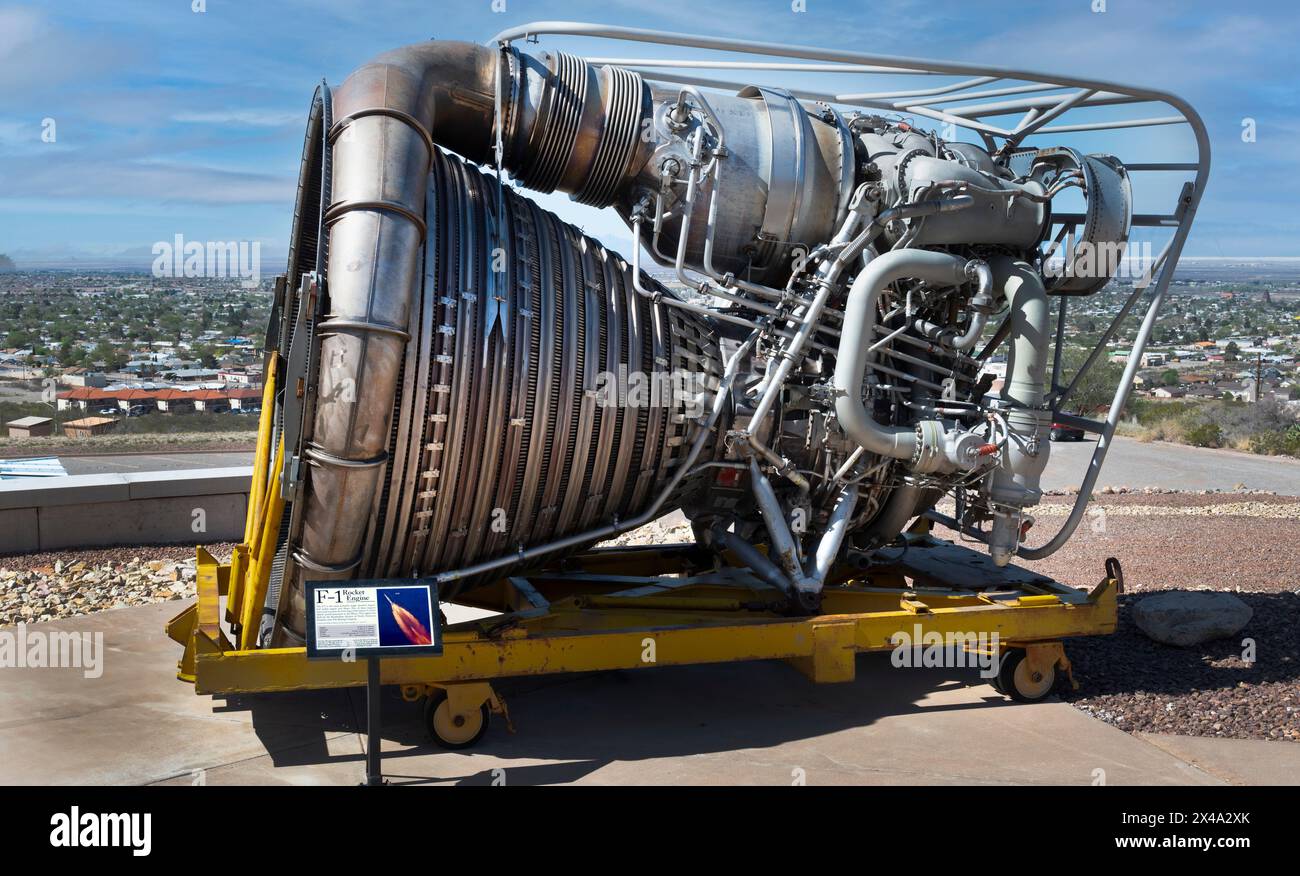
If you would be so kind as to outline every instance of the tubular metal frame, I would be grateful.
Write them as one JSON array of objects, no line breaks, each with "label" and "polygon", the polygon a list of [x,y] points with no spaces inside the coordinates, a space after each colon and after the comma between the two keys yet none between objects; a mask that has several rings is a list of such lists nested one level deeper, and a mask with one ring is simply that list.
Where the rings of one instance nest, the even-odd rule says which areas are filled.
[{"label": "tubular metal frame", "polygon": [[[622,65],[655,80],[702,88],[739,89],[754,83],[682,74],[673,70],[784,71],[850,76],[899,75],[965,77],[939,86],[871,93],[788,89],[796,98],[852,108],[917,115],[975,132],[991,152],[1006,154],[1033,136],[1187,124],[1197,147],[1197,162],[1150,162],[1127,165],[1128,171],[1194,173],[1194,179],[1184,183],[1173,210],[1167,214],[1133,214],[1132,226],[1170,229],[1171,238],[1135,285],[1131,295],[1068,385],[1062,386],[1060,345],[1068,309],[1068,296],[1061,296],[1049,397],[1053,417],[1100,436],[1072,511],[1059,531],[1043,546],[1019,549],[1019,557],[1043,559],[1060,548],[1078,526],[1093,491],[1208,180],[1211,150],[1207,130],[1198,113],[1183,99],[1164,91],[1010,68],[674,33],[647,29],[564,21],[539,21],[501,31],[487,44],[505,46],[517,41],[536,42],[543,36],[601,39],[623,44],[652,44],[739,54],[757,59],[598,57],[592,63]],[[1061,413],[1063,407],[1140,298],[1154,287],[1104,422]],[[1152,103],[1165,104],[1179,115],[1058,122],[1076,111]],[[1052,218],[1064,238],[1085,219],[1081,214],[1060,214]],[[1020,114],[1014,125],[994,125],[987,119]],[[983,101],[971,106],[944,106],[973,100]]]}]

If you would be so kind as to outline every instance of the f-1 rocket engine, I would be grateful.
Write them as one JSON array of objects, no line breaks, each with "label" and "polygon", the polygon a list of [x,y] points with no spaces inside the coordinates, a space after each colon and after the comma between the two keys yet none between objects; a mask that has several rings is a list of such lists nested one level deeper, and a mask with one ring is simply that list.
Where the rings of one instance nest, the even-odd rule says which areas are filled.
[{"label": "f-1 rocket engine", "polygon": [[[1084,196],[1087,218],[1074,250],[1123,252],[1133,214],[1128,174],[1117,159],[1064,148],[989,148],[941,137],[891,113],[851,112],[767,86],[728,92],[646,79],[637,71],[566,55],[434,40],[383,54],[316,98],[308,126],[288,282],[280,289],[274,338],[292,375],[275,417],[285,447],[285,514],[260,637],[264,645],[301,642],[305,580],[437,575],[442,597],[559,558],[681,507],[702,548],[735,557],[786,595],[791,611],[815,612],[833,566],[850,554],[869,558],[945,495],[955,497],[961,527],[981,533],[998,565],[1016,555],[1048,456],[1049,296],[1087,295],[1106,285],[1112,269],[1051,273],[1043,257],[1056,196],[1069,188]],[[636,239],[625,258],[523,197],[515,186],[617,211]],[[642,271],[643,252],[681,281],[669,288]],[[999,350],[1008,360],[1000,389],[982,371]]]}]

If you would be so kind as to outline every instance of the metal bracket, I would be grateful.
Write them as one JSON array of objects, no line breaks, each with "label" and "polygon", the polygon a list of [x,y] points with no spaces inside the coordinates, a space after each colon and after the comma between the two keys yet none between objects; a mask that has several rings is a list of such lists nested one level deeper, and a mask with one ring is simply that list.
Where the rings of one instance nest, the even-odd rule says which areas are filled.
[{"label": "metal bracket", "polygon": [[297,498],[301,482],[302,467],[300,463],[304,450],[308,401],[314,394],[319,341],[314,330],[319,318],[323,300],[323,280],[314,271],[302,275],[297,295],[298,304],[295,324],[285,369],[283,408],[285,463],[280,473],[282,494],[289,502]]}]

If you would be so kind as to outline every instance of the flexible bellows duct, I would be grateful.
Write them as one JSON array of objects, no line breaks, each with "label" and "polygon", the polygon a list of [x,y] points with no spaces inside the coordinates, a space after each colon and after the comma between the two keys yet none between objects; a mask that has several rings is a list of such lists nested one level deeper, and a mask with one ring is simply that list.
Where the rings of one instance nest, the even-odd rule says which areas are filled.
[{"label": "flexible bellows duct", "polygon": [[497,188],[496,181],[452,156],[436,154],[429,182],[423,280],[394,409],[396,429],[384,480],[387,495],[380,504],[363,573],[387,576],[423,574],[468,566],[641,511],[679,463],[694,429],[683,408],[666,396],[657,403],[620,404],[616,393],[617,375],[719,372],[716,347],[702,321],[636,294],[627,263],[527,199]]},{"label": "flexible bellows duct", "polygon": [[[300,531],[290,533],[289,565],[276,610],[281,642],[302,630],[304,580],[436,573],[492,559],[642,511],[672,474],[696,428],[673,398],[629,408],[617,388],[618,375],[719,374],[717,348],[704,321],[636,294],[627,262],[453,155],[442,153],[435,141],[480,162],[490,156],[498,86],[512,127],[501,132],[510,166],[537,188],[581,189],[586,200],[608,202],[635,149],[643,93],[639,78],[623,71],[599,73],[581,60],[560,54],[535,72],[540,105],[521,95],[520,55],[459,43],[430,43],[392,52],[355,72],[334,95],[332,200],[324,214],[329,231],[328,311],[320,323],[319,383],[306,460]],[[475,583],[472,577],[443,586],[444,599]],[[546,147],[527,148],[538,137]]]}]

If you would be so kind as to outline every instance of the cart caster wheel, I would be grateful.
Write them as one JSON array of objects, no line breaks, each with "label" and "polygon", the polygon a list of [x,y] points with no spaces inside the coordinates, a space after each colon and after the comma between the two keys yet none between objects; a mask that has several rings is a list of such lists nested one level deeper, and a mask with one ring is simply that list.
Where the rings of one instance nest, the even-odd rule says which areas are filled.
[{"label": "cart caster wheel", "polygon": [[467,715],[452,715],[446,691],[439,691],[429,696],[425,706],[424,714],[426,727],[433,742],[441,748],[455,750],[470,748],[479,742],[487,730],[489,721],[489,706],[485,703]]},{"label": "cart caster wheel", "polygon": [[1034,702],[1044,699],[1056,688],[1057,674],[1054,666],[1048,669],[1046,673],[1034,672],[1027,660],[1027,655],[1025,649],[1015,648],[1007,651],[1002,660],[994,687],[1000,692],[1016,701],[1025,703]]}]

